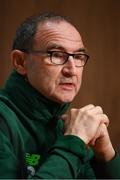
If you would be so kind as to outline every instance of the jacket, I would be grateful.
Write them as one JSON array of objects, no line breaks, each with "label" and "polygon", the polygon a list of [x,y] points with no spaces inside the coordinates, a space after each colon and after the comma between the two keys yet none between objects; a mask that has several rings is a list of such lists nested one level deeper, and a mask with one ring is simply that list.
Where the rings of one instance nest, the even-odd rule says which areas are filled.
[{"label": "jacket", "polygon": [[5,86],[5,88],[0,91],[0,178],[2,179],[6,178],[7,179],[87,179],[106,178],[111,179],[120,178],[120,158],[118,154],[109,162],[105,163],[101,163],[96,161],[92,149],[87,149],[83,141],[79,138],[75,136],[71,135],[64,136],[63,131],[63,123],[59,116],[65,113],[69,106],[69,104],[60,104],[53,102],[49,100],[43,96],[37,91],[25,80],[23,76],[14,71],[13,71],[8,80]]}]

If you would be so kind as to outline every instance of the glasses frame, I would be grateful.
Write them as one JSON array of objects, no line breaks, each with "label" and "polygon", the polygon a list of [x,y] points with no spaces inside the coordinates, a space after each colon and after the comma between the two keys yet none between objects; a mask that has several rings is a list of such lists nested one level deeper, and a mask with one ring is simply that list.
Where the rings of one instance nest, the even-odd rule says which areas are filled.
[{"label": "glasses frame", "polygon": [[[48,54],[50,58],[50,61],[54,64],[58,65],[62,65],[66,63],[69,59],[70,56],[72,56],[74,60],[74,56],[77,55],[84,55],[86,58],[84,65],[80,66],[74,65],[77,67],[84,67],[86,64],[89,58],[89,55],[83,52],[80,52],[75,54],[62,51],[47,51],[35,50],[21,49],[22,52],[36,54]],[[58,64],[54,62],[53,63],[52,56],[53,58],[53,53],[55,53],[56,52],[60,52],[66,54],[67,56],[66,60],[62,63],[58,63]]]}]

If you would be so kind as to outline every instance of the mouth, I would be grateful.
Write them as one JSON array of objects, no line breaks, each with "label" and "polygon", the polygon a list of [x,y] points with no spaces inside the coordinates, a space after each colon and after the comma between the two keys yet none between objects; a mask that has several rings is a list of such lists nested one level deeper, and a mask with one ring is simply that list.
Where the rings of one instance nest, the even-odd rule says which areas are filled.
[{"label": "mouth", "polygon": [[62,89],[65,90],[74,90],[75,88],[75,84],[73,83],[61,83],[59,84]]}]

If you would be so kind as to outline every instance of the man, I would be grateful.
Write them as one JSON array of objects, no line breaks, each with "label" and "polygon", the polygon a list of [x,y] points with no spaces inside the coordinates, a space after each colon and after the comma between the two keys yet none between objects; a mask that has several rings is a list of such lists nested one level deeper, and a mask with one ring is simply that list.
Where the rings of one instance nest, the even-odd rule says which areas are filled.
[{"label": "man", "polygon": [[107,129],[109,122],[108,118],[103,112],[102,108],[91,104],[79,109],[71,109],[69,114],[64,114],[80,89],[82,78],[83,69],[89,57],[87,54],[80,35],[74,26],[70,23],[68,19],[61,16],[50,13],[43,13],[43,14],[29,18],[18,28],[11,53],[11,59],[14,69],[8,80],[4,89],[0,93],[0,166],[0,178],[21,179],[75,179],[116,178],[120,178],[120,157],[115,151],[110,140]]}]

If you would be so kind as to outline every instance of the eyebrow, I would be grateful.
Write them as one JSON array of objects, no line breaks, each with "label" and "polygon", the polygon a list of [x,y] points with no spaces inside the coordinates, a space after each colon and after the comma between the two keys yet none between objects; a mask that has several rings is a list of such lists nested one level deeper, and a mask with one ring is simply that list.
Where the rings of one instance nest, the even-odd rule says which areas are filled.
[{"label": "eyebrow", "polygon": [[[63,46],[56,44],[52,44],[47,48],[48,52],[49,50],[56,49],[66,52],[66,50]],[[76,52],[81,52],[86,53],[86,50],[83,46],[82,48],[77,49],[79,50],[73,51]]]}]

